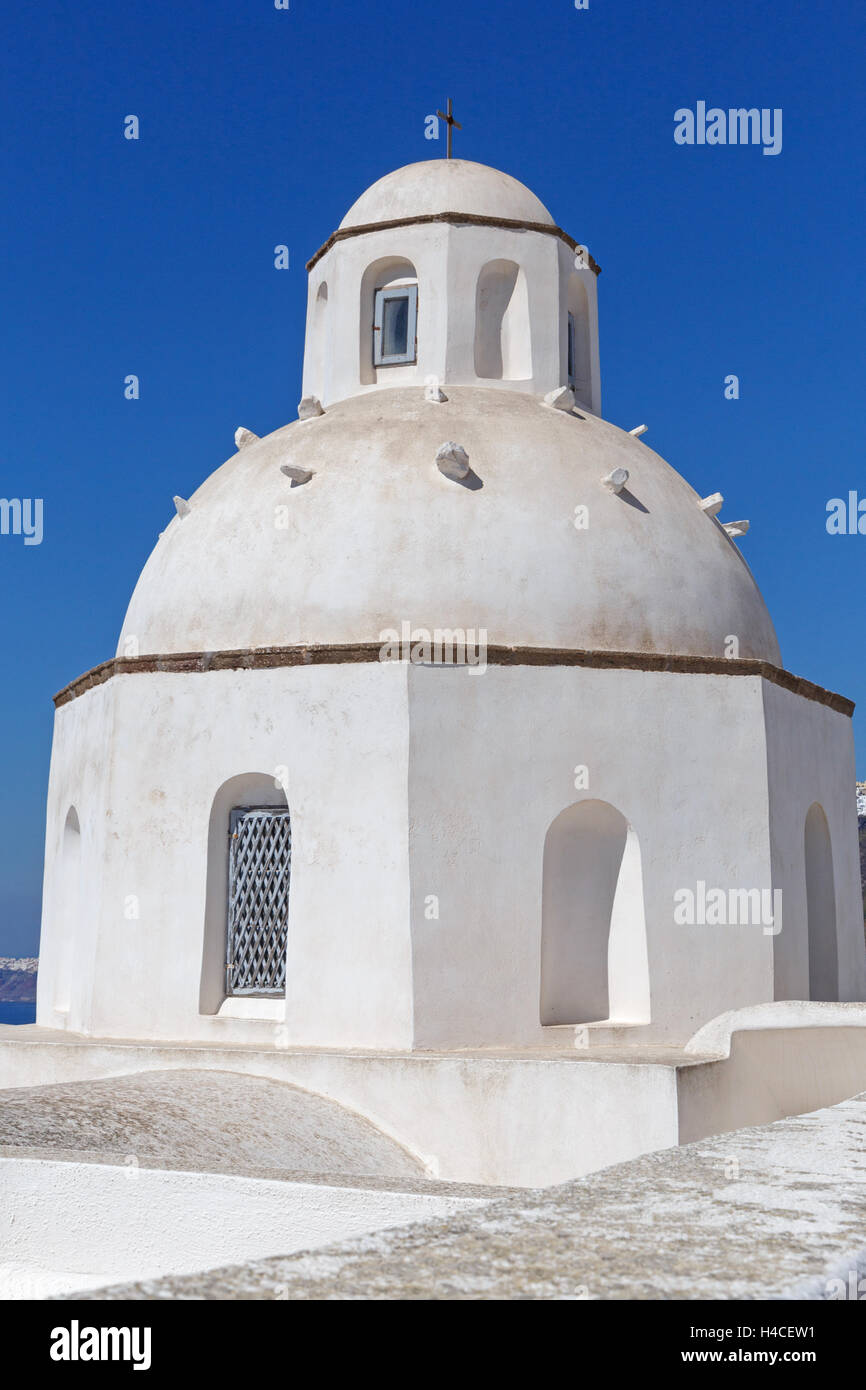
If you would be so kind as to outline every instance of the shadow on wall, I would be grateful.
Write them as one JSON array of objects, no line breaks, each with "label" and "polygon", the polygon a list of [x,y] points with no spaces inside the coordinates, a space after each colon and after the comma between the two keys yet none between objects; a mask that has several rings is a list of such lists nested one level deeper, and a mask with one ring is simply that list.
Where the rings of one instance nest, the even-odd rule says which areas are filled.
[{"label": "shadow on wall", "polygon": [[805,823],[804,841],[809,957],[809,998],[814,1001],[832,1002],[839,999],[838,958],[833,858],[828,822],[822,806],[817,801],[809,808]]},{"label": "shadow on wall", "polygon": [[60,908],[59,941],[53,991],[53,1007],[57,1013],[68,1014],[71,1007],[72,976],[76,949],[80,948],[79,931],[81,887],[81,828],[76,806],[70,806],[65,822],[60,863],[60,891],[56,898]]},{"label": "shadow on wall", "polygon": [[574,273],[569,277],[568,292],[569,337],[568,348],[568,380],[574,391],[576,400],[591,404],[591,350],[589,324],[589,306],[586,288],[580,274]]},{"label": "shadow on wall", "polygon": [[636,831],[615,807],[600,800],[585,800],[569,806],[554,819],[545,838],[543,866],[541,977],[541,1025],[567,1025],[609,1020],[640,1023],[650,1022],[650,992],[640,848]]},{"label": "shadow on wall", "polygon": [[528,289],[524,270],[513,261],[501,259],[486,263],[479,273],[476,292],[476,317],[474,359],[476,376],[482,379],[517,380],[531,380],[532,374],[531,332]]}]

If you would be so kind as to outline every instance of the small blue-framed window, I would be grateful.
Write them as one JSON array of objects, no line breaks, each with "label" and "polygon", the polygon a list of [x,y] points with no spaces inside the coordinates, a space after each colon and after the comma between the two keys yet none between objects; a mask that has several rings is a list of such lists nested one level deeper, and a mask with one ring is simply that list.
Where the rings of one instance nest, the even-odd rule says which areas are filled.
[{"label": "small blue-framed window", "polygon": [[373,364],[377,366],[416,362],[417,286],[403,284],[376,290],[375,294],[373,340]]},{"label": "small blue-framed window", "polygon": [[567,318],[567,381],[569,386],[574,387],[576,383],[575,364],[575,322],[574,315],[569,311]]}]

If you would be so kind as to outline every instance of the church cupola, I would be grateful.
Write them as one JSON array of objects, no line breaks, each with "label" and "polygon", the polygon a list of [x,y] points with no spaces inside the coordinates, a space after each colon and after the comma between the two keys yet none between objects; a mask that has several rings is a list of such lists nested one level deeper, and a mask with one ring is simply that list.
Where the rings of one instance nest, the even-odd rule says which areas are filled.
[{"label": "church cupola", "polygon": [[558,227],[544,205],[523,184],[505,173],[470,161],[447,159],[410,164],[379,179],[355,202],[336,231],[310,261],[303,397],[317,397],[324,405],[371,390],[402,386],[485,385],[540,395],[570,385],[580,406],[600,414],[596,264],[588,252]]}]

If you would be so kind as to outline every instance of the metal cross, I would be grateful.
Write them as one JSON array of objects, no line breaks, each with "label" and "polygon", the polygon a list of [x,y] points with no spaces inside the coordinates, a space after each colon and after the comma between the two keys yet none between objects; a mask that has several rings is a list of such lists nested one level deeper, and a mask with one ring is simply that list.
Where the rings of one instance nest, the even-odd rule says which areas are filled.
[{"label": "metal cross", "polygon": [[446,158],[450,159],[452,156],[452,127],[462,130],[461,124],[454,119],[452,112],[452,100],[449,96],[447,100],[447,114],[437,110],[437,116],[447,123],[447,147]]}]

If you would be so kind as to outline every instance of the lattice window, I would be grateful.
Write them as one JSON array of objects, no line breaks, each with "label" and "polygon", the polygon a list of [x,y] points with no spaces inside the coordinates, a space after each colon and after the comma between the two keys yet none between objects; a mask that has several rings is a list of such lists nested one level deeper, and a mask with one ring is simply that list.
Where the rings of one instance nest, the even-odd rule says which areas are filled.
[{"label": "lattice window", "polygon": [[226,991],[228,995],[285,995],[285,986],[288,913],[291,866],[291,829],[288,808],[235,808],[230,817]]}]

